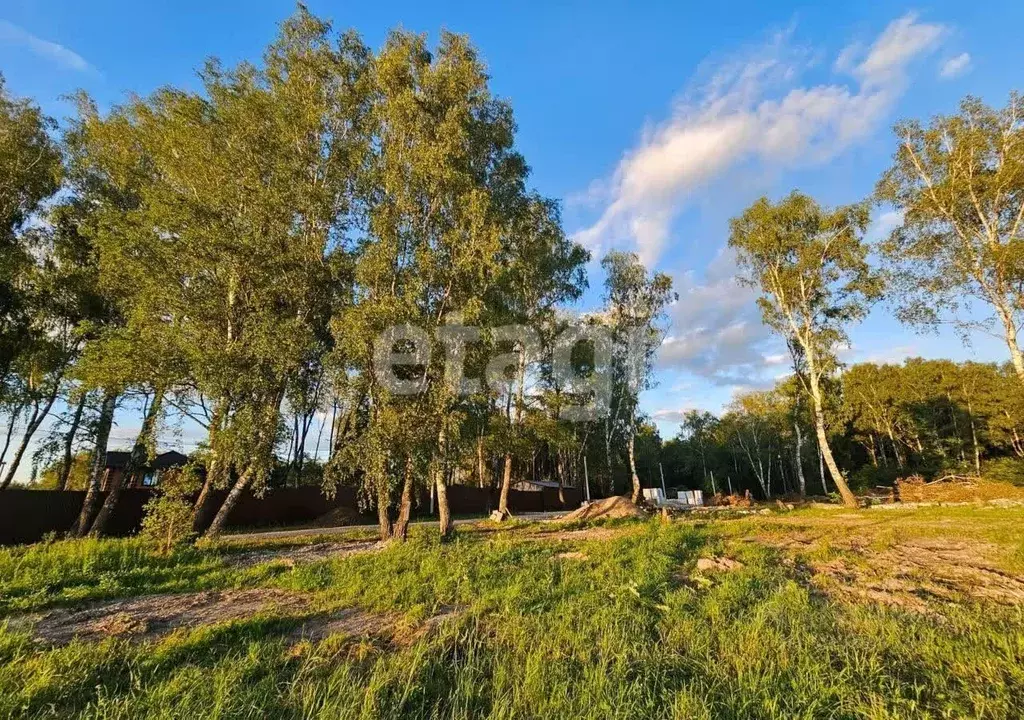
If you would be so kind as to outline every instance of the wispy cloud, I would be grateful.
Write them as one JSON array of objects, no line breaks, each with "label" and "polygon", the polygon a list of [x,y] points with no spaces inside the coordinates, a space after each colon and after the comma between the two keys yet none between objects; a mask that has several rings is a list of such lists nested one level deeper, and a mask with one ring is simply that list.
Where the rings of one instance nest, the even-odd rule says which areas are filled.
[{"label": "wispy cloud", "polygon": [[944,79],[950,79],[958,77],[968,72],[971,66],[971,57],[969,53],[965,52],[943,61],[940,70],[940,77]]},{"label": "wispy cloud", "polygon": [[760,311],[755,303],[756,293],[750,288],[739,285],[735,278],[735,257],[731,250],[723,249],[708,267],[699,281],[691,271],[673,278],[680,298],[669,310],[672,332],[662,343],[657,356],[658,368],[665,370],[682,370],[718,386],[767,382],[766,370],[786,358],[778,353],[768,328],[761,322]]},{"label": "wispy cloud", "polygon": [[652,419],[658,422],[671,423],[682,423],[686,416],[687,412],[696,408],[691,405],[687,405],[680,409],[658,409],[651,413]]},{"label": "wispy cloud", "polygon": [[94,68],[81,56],[68,48],[58,43],[40,38],[26,30],[8,21],[0,19],[0,43],[19,46],[25,48],[37,56],[48,60],[62,67],[79,72],[95,72]]},{"label": "wispy cloud", "polygon": [[849,77],[851,82],[794,87],[794,81],[815,55],[791,46],[789,32],[777,34],[767,46],[741,60],[724,64],[710,74],[711,80],[678,102],[668,120],[645,131],[639,144],[625,154],[610,180],[592,184],[587,195],[604,190],[603,210],[595,223],[576,234],[576,239],[599,253],[611,246],[633,247],[647,264],[655,264],[668,243],[672,221],[694,194],[738,165],[752,160],[777,170],[826,163],[875,129],[907,87],[910,62],[935,48],[947,31],[944,26],[922,22],[912,13],[893,21],[870,45],[853,44],[842,51],[835,68]]},{"label": "wispy cloud", "polygon": [[902,211],[896,210],[887,210],[874,217],[867,231],[866,235],[867,241],[876,242],[888,238],[892,231],[901,226],[904,221],[904,215]]}]

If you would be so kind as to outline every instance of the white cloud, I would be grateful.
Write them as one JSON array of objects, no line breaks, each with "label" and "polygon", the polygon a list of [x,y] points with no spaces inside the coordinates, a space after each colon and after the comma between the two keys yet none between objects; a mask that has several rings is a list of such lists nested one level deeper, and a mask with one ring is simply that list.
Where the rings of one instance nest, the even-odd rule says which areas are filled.
[{"label": "white cloud", "polygon": [[903,224],[904,216],[902,211],[894,210],[890,210],[884,212],[873,218],[871,224],[868,228],[866,233],[866,237],[869,241],[874,242],[886,239],[894,230]]},{"label": "white cloud", "polygon": [[883,85],[892,83],[901,84],[905,81],[906,66],[916,57],[933,48],[947,31],[942,25],[919,23],[916,14],[909,13],[892,22],[873,44],[864,60],[853,70],[853,74],[868,86]]},{"label": "white cloud", "polygon": [[765,380],[764,372],[773,354],[764,352],[764,347],[772,343],[771,333],[761,321],[760,312],[755,303],[756,294],[753,289],[739,285],[735,278],[735,259],[731,250],[723,249],[708,267],[702,282],[698,282],[693,273],[678,274],[673,280],[680,299],[669,310],[672,334],[666,338],[659,349],[657,363],[660,369],[681,369],[721,386],[736,384],[762,384]]},{"label": "white cloud", "polygon": [[961,76],[970,70],[971,62],[971,57],[969,53],[965,52],[943,61],[940,70],[940,77],[944,79],[952,79]]},{"label": "white cloud", "polygon": [[51,61],[65,68],[81,72],[87,72],[94,71],[92,67],[85,59],[65,46],[38,37],[18,26],[5,20],[0,20],[0,43],[22,46],[34,54]]},{"label": "white cloud", "polygon": [[[942,25],[921,23],[913,13],[894,20],[868,48],[853,44],[842,51],[835,65],[853,78],[854,83],[793,87],[793,80],[808,64],[807,53],[789,46],[788,34],[777,35],[767,47],[742,61],[728,63],[711,73],[710,81],[677,103],[670,119],[645,131],[639,145],[626,153],[609,181],[593,183],[586,195],[592,200],[596,191],[604,191],[603,211],[595,223],[577,233],[575,239],[599,254],[610,247],[633,247],[648,266],[656,263],[669,241],[671,223],[692,195],[743,162],[754,161],[778,170],[824,163],[873,131],[908,85],[907,69],[911,61],[935,47],[946,31]],[[781,96],[771,96],[774,90],[787,88]]]},{"label": "white cloud", "polygon": [[681,423],[684,419],[687,412],[695,408],[692,406],[687,406],[681,409],[662,409],[656,410],[650,415],[656,422],[674,423]]}]

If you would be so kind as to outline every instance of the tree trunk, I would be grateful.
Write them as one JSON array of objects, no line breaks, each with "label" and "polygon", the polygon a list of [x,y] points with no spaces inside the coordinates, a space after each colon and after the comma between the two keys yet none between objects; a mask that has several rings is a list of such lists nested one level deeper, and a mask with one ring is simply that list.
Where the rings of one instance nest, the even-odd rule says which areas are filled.
[{"label": "tree trunk", "polygon": [[[259,461],[266,461],[272,458],[276,431],[280,417],[282,400],[285,388],[282,382],[272,396],[261,398],[260,423],[256,432],[254,452]],[[254,465],[252,461],[231,489],[204,535],[208,539],[214,539],[220,535],[232,510],[237,504],[243,492],[251,483],[255,474]]]},{"label": "tree trunk", "polygon": [[388,483],[386,477],[377,478],[376,487],[376,498],[379,532],[379,536],[382,541],[386,541],[391,538],[393,529],[390,514],[390,494],[388,490]]},{"label": "tree trunk", "polygon": [[835,461],[828,444],[820,395],[816,392],[812,392],[812,399],[814,403],[814,409],[816,432],[820,450],[824,463],[828,468],[834,483],[843,499],[844,504],[848,507],[856,508],[858,504],[856,498],[850,490]]},{"label": "tree trunk", "polygon": [[890,423],[886,422],[886,427],[887,435],[890,439],[890,443],[893,449],[894,456],[897,464],[897,468],[902,469],[904,466],[904,459],[897,442],[891,425]]},{"label": "tree trunk", "polygon": [[611,437],[610,422],[606,417],[605,422],[606,427],[605,434],[606,466],[607,470],[607,481],[606,494],[609,496],[614,492],[613,469],[610,445]]},{"label": "tree trunk", "polygon": [[2,468],[4,459],[10,446],[15,426],[18,418],[24,408],[24,405],[18,405],[11,413],[6,434],[4,446],[0,452],[0,468]]},{"label": "tree trunk", "polygon": [[632,490],[631,501],[635,504],[640,502],[642,492],[641,483],[637,472],[635,458],[635,434],[631,427],[629,435],[627,446],[632,482]]},{"label": "tree trunk", "polygon": [[981,475],[980,454],[980,448],[973,411],[972,404],[968,398],[968,413],[974,453],[974,462],[976,471],[979,476]]},{"label": "tree trunk", "polygon": [[86,494],[79,516],[71,532],[74,536],[83,537],[89,529],[100,490],[101,482],[105,472],[107,448],[117,397],[116,393],[107,390],[103,397],[96,433],[95,445]]},{"label": "tree trunk", "polygon": [[798,422],[794,422],[795,440],[795,463],[799,487],[799,492],[801,497],[806,497],[806,483],[802,463],[802,433]]},{"label": "tree trunk", "polygon": [[508,498],[511,484],[512,464],[512,457],[511,453],[506,452],[503,462],[503,469],[502,482],[500,492],[498,510],[504,518],[509,515],[508,504]]},{"label": "tree trunk", "polygon": [[242,494],[252,480],[253,471],[250,467],[241,476],[231,489],[204,535],[208,539],[216,539],[222,532],[230,513],[237,504]]},{"label": "tree trunk", "polygon": [[42,406],[36,405],[25,430],[22,440],[0,485],[0,490],[4,490],[11,484],[31,440],[38,429],[51,410],[59,391],[61,377],[56,377],[53,388]]},{"label": "tree trunk", "polygon": [[122,489],[126,484],[129,488],[136,483],[138,475],[146,465],[150,448],[153,444],[156,427],[162,408],[164,393],[163,388],[155,388],[153,399],[148,408],[138,435],[134,444],[123,472],[113,480],[103,504],[92,525],[90,535],[100,537],[105,531],[106,525],[119,500]]},{"label": "tree trunk", "polygon": [[394,527],[392,536],[404,542],[407,538],[409,522],[410,522],[412,506],[413,476],[413,464],[411,456],[407,456],[405,467],[400,505],[398,517]]},{"label": "tree trunk", "polygon": [[1016,325],[1014,321],[1013,311],[1001,303],[995,302],[997,312],[1004,326],[1004,338],[1010,353],[1012,364],[1019,380],[1024,381],[1024,356],[1018,344],[1018,333]]},{"label": "tree trunk", "polygon": [[444,474],[441,470],[436,472],[436,488],[439,519],[439,531],[441,539],[446,539],[452,536],[453,526],[447,496],[447,489]]},{"label": "tree trunk", "polygon": [[83,391],[75,410],[70,427],[64,437],[64,451],[59,482],[59,488],[63,491],[67,491],[73,459],[73,443],[78,431],[87,397],[87,394]]},{"label": "tree trunk", "polygon": [[[517,436],[519,427],[522,421],[523,403],[526,363],[526,351],[524,347],[519,355],[519,360],[517,366],[517,387],[515,409],[515,415],[512,434],[513,438]],[[499,511],[503,518],[510,515],[508,508],[508,496],[511,482],[512,464],[512,453],[507,451],[504,457],[504,465],[501,490],[499,500]]]},{"label": "tree trunk", "polygon": [[565,474],[564,467],[564,459],[561,451],[557,451],[556,456],[556,471],[558,483],[558,494],[560,507],[565,509],[566,503],[564,489],[564,478]]},{"label": "tree trunk", "polygon": [[438,454],[433,471],[435,475],[434,483],[436,490],[439,521],[439,532],[442,539],[451,538],[453,527],[447,495],[445,464],[447,450],[446,435],[446,430],[443,421],[438,436]]},{"label": "tree trunk", "polygon": [[483,443],[483,436],[479,435],[477,441],[476,447],[477,461],[477,469],[480,489],[487,487],[486,466]]},{"label": "tree trunk", "polygon": [[205,471],[204,481],[199,494],[194,504],[192,512],[192,530],[199,533],[204,511],[211,491],[217,484],[219,473],[225,472],[225,464],[218,455],[217,436],[226,415],[226,402],[222,398],[217,404],[213,411],[208,431],[209,453],[209,458]]},{"label": "tree trunk", "polygon": [[818,447],[819,465],[819,472],[822,488],[825,495],[829,493],[825,476],[824,467],[824,456],[819,443]]},{"label": "tree trunk", "polygon": [[[40,415],[40,408],[37,402],[33,408],[20,442],[10,463],[0,483],[0,490],[7,489],[12,482],[37,426],[37,421]],[[13,429],[13,418],[12,425],[11,429]]]},{"label": "tree trunk", "polygon": [[208,502],[210,493],[213,486],[211,470],[213,464],[211,461],[211,467],[207,469],[206,476],[193,507],[192,514],[192,526],[193,532],[198,532],[202,529],[200,527],[203,517],[203,513]]}]

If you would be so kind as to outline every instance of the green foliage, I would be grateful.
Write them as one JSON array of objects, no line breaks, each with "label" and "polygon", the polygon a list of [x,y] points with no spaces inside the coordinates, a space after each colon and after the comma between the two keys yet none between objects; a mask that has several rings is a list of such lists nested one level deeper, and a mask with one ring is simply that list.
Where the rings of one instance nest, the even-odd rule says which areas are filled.
[{"label": "green foliage", "polygon": [[185,468],[168,470],[162,472],[160,484],[154,497],[146,503],[140,536],[146,540],[154,543],[161,553],[168,554],[176,547],[186,542],[192,535],[192,500],[199,488],[200,482],[196,470],[192,465]]},{"label": "green foliage", "polygon": [[899,468],[895,466],[876,466],[868,464],[860,467],[850,474],[850,486],[856,491],[871,491],[879,487],[892,487],[897,479],[907,476],[908,470]]},{"label": "green foliage", "polygon": [[[92,458],[92,453],[85,451],[73,455],[71,467],[68,478],[67,489],[78,491],[85,490],[88,482]],[[30,487],[43,490],[53,490],[60,489],[60,478],[63,460],[59,459],[50,463],[40,470],[36,480]]]},{"label": "green foliage", "polygon": [[1024,311],[1020,282],[1024,268],[1022,245],[1024,209],[1024,97],[1012,92],[1005,108],[992,109],[973,96],[964,99],[957,114],[936,116],[926,127],[916,121],[905,121],[895,127],[898,144],[893,163],[878,183],[876,198],[895,207],[903,216],[903,222],[880,247],[895,287],[894,297],[903,321],[931,327],[949,315],[965,333],[978,327],[969,314],[978,299],[990,308],[1006,342],[1017,375],[1024,380],[1024,359],[1017,340]]},{"label": "green foliage", "polygon": [[807,195],[794,192],[774,205],[764,197],[731,222],[730,247],[736,250],[744,282],[762,291],[758,302],[765,323],[801,350],[810,370],[820,378],[836,367],[835,353],[838,346],[847,341],[846,326],[865,317],[868,305],[881,294],[880,280],[867,263],[868,246],[862,240],[869,221],[868,207],[862,204],[829,209],[823,208]]},{"label": "green foliage", "polygon": [[1002,457],[987,461],[982,467],[982,476],[988,481],[1009,483],[1016,486],[1024,487],[1024,459],[1017,457]]},{"label": "green foliage", "polygon": [[0,186],[0,308],[4,308],[0,315],[0,400],[11,364],[28,336],[33,323],[31,316],[35,293],[31,277],[34,267],[30,244],[31,235],[25,233],[26,225],[39,210],[43,202],[57,190],[61,173],[61,157],[59,147],[50,134],[54,126],[53,121],[43,115],[36,104],[10,95],[0,74],[0,176],[4,179]]}]

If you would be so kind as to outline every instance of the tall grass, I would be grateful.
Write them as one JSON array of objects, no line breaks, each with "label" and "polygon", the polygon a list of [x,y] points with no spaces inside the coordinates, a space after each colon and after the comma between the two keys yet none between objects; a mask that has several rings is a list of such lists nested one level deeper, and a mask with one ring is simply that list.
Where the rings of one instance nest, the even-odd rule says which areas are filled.
[{"label": "tall grass", "polygon": [[255,584],[274,572],[270,568],[244,570],[228,566],[219,552],[202,551],[190,546],[181,547],[168,554],[161,554],[151,545],[138,538],[100,540],[88,538],[0,549],[0,613],[34,610],[56,605],[68,605],[89,600],[154,593],[177,592]]},{"label": "tall grass", "polygon": [[[529,540],[514,532],[439,544],[422,531],[407,545],[265,575],[257,582],[311,593],[319,600],[424,618],[446,604],[463,607],[462,614],[409,647],[380,640],[334,638],[297,646],[285,637],[290,623],[264,617],[178,633],[148,646],[112,641],[47,650],[35,646],[23,631],[0,630],[0,717],[360,718],[389,717],[504,718],[1016,718],[1024,715],[1024,614],[1020,609],[950,608],[935,616],[914,615],[875,605],[840,605],[815,595],[775,551],[751,542],[730,547],[744,568],[703,577],[693,569],[698,556],[719,552],[724,541],[717,526],[650,522],[609,541],[548,543]],[[140,565],[155,573],[161,561],[129,543],[119,549],[83,546],[66,566],[86,573],[123,575]],[[195,568],[218,560],[190,550],[178,564]],[[37,562],[21,582],[40,576],[47,563]],[[570,548],[585,557],[558,557]]]}]

